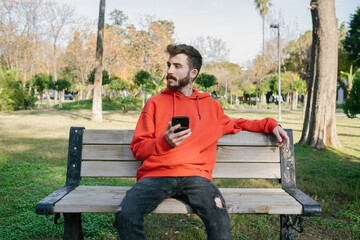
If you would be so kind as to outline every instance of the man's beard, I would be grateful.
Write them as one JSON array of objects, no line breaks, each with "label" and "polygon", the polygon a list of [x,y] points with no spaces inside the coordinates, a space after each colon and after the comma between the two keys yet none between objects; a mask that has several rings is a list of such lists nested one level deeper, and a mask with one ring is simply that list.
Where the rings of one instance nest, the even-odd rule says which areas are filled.
[{"label": "man's beard", "polygon": [[[176,77],[171,75],[167,75],[167,87],[170,89],[177,91],[186,86],[190,83],[190,71],[187,76],[181,79],[177,79]],[[169,79],[172,79],[176,81],[177,82],[170,82]]]}]

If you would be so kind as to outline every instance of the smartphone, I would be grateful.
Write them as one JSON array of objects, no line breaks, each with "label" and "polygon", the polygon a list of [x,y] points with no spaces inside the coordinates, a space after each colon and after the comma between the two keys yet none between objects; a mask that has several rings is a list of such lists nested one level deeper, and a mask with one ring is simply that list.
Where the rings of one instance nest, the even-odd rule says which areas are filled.
[{"label": "smartphone", "polygon": [[173,117],[172,120],[172,126],[174,126],[178,124],[179,124],[181,125],[182,126],[173,132],[175,133],[185,130],[189,128],[189,117],[187,116],[176,116],[178,117]]}]

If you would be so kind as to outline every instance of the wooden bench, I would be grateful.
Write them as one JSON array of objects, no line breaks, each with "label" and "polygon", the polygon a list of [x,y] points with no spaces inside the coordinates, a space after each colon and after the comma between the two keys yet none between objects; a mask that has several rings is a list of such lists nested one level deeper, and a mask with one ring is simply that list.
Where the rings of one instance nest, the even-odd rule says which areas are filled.
[{"label": "wooden bench", "polygon": [[[228,134],[219,139],[217,152],[216,163],[213,174],[213,178],[270,179],[278,179],[281,183],[281,187],[277,188],[220,188],[226,201],[228,212],[232,214],[274,214],[280,216],[280,239],[296,239],[296,231],[303,232],[302,216],[321,216],[321,210],[320,205],[296,187],[294,151],[292,130],[286,130],[290,138],[290,151],[276,147],[276,136],[243,131],[236,134]],[[135,160],[129,147],[133,134],[133,130],[86,130],[82,127],[72,127],[70,131],[68,157],[66,184],[39,202],[36,207],[36,213],[46,215],[55,214],[55,224],[58,220],[61,212],[64,216],[64,239],[79,239],[83,238],[81,227],[81,213],[111,213],[116,210],[129,187],[109,186],[80,186],[81,179],[85,177],[136,177],[136,172],[140,165],[140,161]],[[180,201],[173,199],[166,199],[153,213],[191,213],[192,209]]]}]

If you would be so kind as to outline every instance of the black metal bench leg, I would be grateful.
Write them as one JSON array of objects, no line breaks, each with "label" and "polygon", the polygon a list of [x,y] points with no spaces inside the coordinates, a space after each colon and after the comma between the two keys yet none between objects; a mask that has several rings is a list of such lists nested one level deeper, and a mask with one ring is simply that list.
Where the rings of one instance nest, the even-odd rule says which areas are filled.
[{"label": "black metal bench leg", "polygon": [[64,213],[65,224],[64,229],[64,235],[63,239],[68,240],[83,240],[84,238],[82,231],[81,220],[81,213]]},{"label": "black metal bench leg", "polygon": [[296,229],[297,215],[280,215],[280,240],[296,240]]}]

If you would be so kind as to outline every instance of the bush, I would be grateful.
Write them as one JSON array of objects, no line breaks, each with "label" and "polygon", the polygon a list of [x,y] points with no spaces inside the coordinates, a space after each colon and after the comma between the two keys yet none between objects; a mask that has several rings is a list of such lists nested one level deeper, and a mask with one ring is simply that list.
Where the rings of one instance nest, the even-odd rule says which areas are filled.
[{"label": "bush", "polygon": [[23,88],[20,82],[16,80],[15,70],[6,70],[0,69],[0,111],[4,111],[9,112],[14,110],[23,109],[29,108],[34,106],[36,99],[33,95],[28,93],[27,89]]},{"label": "bush", "polygon": [[199,90],[203,90],[207,92],[211,92],[212,91],[211,87],[217,84],[217,80],[215,76],[210,74],[202,73],[197,77],[198,78],[194,81],[200,86]]},{"label": "bush", "polygon": [[345,103],[343,107],[344,112],[349,118],[353,118],[356,117],[357,114],[360,114],[360,71],[358,71],[355,75],[353,81],[353,86],[350,92],[349,98]]},{"label": "bush", "polygon": [[129,84],[127,82],[120,78],[116,76],[113,76],[111,79],[111,81],[109,85],[109,88],[112,90],[116,91],[120,91],[125,90],[129,88]]},{"label": "bush", "polygon": [[122,111],[124,113],[128,112],[129,109],[136,109],[136,99],[130,96],[126,96],[128,97],[123,97],[111,99],[114,101],[115,105],[119,107]]}]

